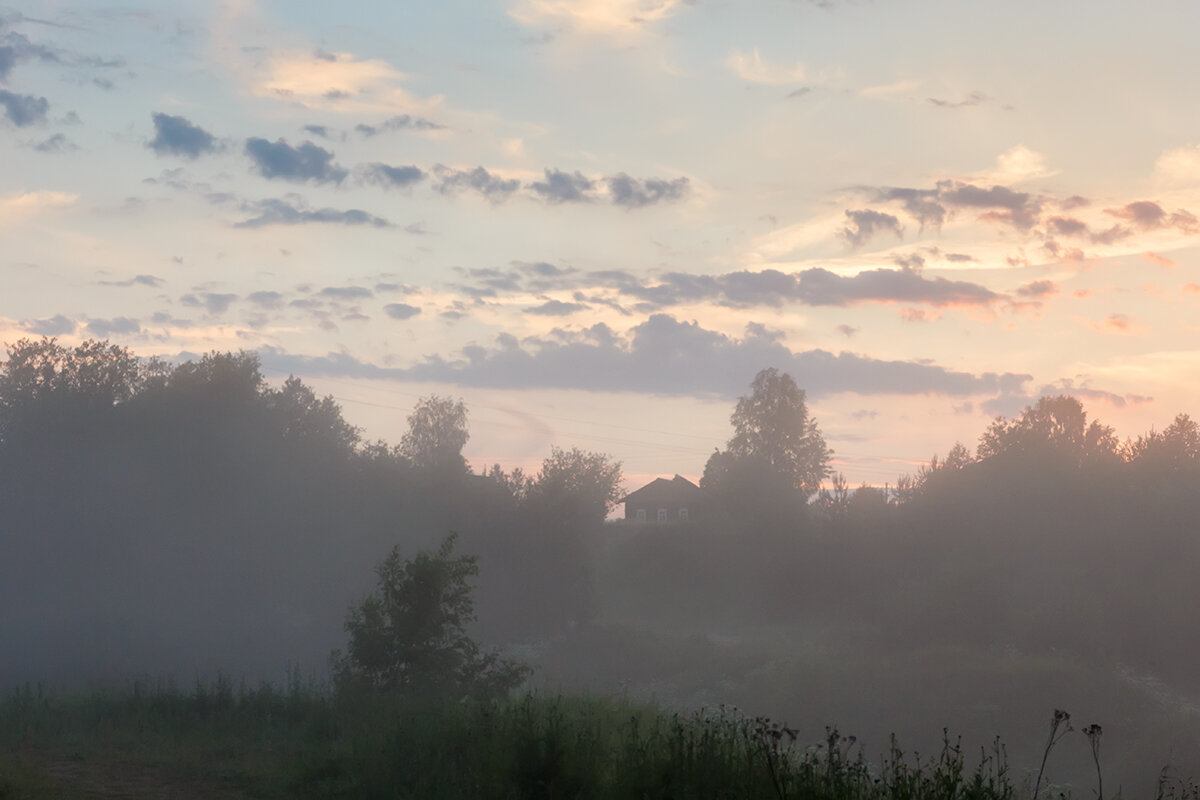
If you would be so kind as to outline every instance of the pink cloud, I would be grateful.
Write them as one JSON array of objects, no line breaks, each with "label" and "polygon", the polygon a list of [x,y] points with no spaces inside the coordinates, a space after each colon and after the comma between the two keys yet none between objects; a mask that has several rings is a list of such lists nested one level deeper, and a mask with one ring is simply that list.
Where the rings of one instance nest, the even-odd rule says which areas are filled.
[{"label": "pink cloud", "polygon": [[1110,315],[1101,321],[1093,321],[1089,323],[1094,329],[1102,333],[1133,334],[1141,327],[1137,323],[1136,319],[1124,314],[1117,313]]},{"label": "pink cloud", "polygon": [[901,308],[899,312],[902,319],[907,322],[928,322],[940,320],[943,316],[940,312],[925,309],[909,308]]}]

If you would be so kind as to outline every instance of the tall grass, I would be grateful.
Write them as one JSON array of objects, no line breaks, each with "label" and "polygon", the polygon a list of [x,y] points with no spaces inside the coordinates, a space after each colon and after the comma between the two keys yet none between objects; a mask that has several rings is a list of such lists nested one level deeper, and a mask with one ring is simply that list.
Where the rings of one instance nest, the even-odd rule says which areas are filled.
[{"label": "tall grass", "polygon": [[[894,741],[889,753],[874,758],[834,729],[815,745],[798,741],[795,731],[782,724],[723,707],[683,715],[622,700],[528,694],[493,702],[459,702],[365,691],[336,693],[295,679],[286,688],[235,686],[225,678],[184,691],[169,683],[138,683],[122,691],[61,695],[27,687],[0,700],[0,751],[16,755],[0,761],[0,799],[68,795],[69,786],[46,792],[46,767],[59,758],[129,770],[169,770],[173,775],[241,791],[247,797],[358,798],[365,800],[400,798],[766,798],[781,800],[1011,800],[1017,795],[999,743],[969,766],[960,745],[946,736],[939,754],[923,759],[904,754]],[[1161,784],[1161,795],[1182,797],[1179,787]]]}]

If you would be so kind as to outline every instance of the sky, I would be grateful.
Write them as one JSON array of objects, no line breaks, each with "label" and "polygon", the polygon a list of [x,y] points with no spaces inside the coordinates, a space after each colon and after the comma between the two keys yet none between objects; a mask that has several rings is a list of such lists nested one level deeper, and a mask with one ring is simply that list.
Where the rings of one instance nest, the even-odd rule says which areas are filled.
[{"label": "sky", "polygon": [[961,440],[970,447],[995,415],[1012,416],[1044,394],[1073,394],[1123,438],[1166,426],[1178,412],[1200,413],[1200,104],[1195,103],[1200,3],[956,2],[949,0],[448,0],[444,2],[40,2],[0,6],[0,342],[47,335],[66,343],[102,337],[144,355],[180,360],[215,350],[256,350],[273,382],[293,373],[338,401],[366,438],[398,442],[413,402],[429,393],[463,398],[471,410],[470,464],[535,467],[553,446],[603,451],[622,461],[631,489],[658,475],[700,477],[707,457],[730,437],[729,414],[760,368],[775,367],[794,377],[848,481],[886,484]]}]

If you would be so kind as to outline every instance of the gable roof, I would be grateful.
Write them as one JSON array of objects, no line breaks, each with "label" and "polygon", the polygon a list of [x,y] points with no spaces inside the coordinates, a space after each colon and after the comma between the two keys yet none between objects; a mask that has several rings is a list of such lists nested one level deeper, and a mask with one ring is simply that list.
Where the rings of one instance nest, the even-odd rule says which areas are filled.
[{"label": "gable roof", "polygon": [[656,493],[663,490],[673,491],[681,493],[694,493],[698,494],[701,490],[698,486],[680,475],[676,474],[672,480],[660,477],[625,496],[620,502],[624,503],[635,502],[639,499],[639,495]]}]

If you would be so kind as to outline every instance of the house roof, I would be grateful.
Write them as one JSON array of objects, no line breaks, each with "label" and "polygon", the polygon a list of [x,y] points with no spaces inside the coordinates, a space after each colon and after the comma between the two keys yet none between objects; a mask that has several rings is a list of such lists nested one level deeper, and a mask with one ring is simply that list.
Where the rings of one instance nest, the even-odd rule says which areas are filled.
[{"label": "house roof", "polygon": [[701,489],[689,480],[677,474],[672,479],[668,479],[660,477],[646,485],[634,491],[622,498],[621,502],[626,503],[637,500],[639,495],[655,493],[665,489],[680,492],[698,493]]}]

